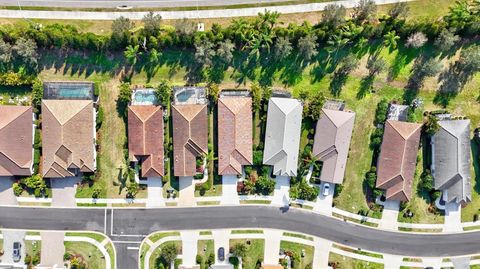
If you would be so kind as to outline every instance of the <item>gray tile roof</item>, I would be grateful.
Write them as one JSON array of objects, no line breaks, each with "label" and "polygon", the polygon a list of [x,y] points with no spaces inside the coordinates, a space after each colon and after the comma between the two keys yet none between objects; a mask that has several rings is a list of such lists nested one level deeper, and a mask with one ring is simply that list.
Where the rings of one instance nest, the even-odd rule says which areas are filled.
[{"label": "gray tile roof", "polygon": [[303,108],[302,105],[298,100],[289,98],[271,98],[269,101],[267,118],[267,122],[263,163],[267,165],[273,165],[273,174],[284,176],[296,176],[297,172],[298,159],[301,130],[302,112]]},{"label": "gray tile roof", "polygon": [[354,123],[355,113],[327,109],[323,108],[321,116],[317,123],[316,128],[313,150],[313,154],[318,160],[323,162],[321,177],[321,181],[339,184],[343,182],[349,149]]},{"label": "gray tile roof", "polygon": [[465,203],[471,201],[471,190],[470,161],[471,157],[470,148],[470,120],[446,120],[444,121],[439,121],[440,128],[437,133],[433,136],[432,141],[433,158],[432,165],[432,172],[434,179],[434,188],[443,191],[443,199],[447,202]]}]

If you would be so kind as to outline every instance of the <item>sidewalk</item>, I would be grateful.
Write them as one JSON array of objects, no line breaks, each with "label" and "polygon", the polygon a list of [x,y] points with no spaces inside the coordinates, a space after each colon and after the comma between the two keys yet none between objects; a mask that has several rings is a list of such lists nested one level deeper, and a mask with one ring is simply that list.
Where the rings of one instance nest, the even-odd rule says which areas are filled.
[{"label": "sidewalk", "polygon": [[[348,8],[352,8],[356,6],[359,1],[349,0],[329,2],[292,5],[247,8],[233,9],[191,10],[179,11],[167,11],[155,12],[162,16],[162,19],[180,19],[187,18],[191,19],[214,18],[229,18],[234,17],[257,16],[258,13],[267,11],[276,11],[283,14],[300,13],[320,11],[324,10],[327,5],[334,3]],[[140,20],[149,12],[100,12],[78,11],[55,11],[33,10],[3,10],[0,10],[0,18],[20,18],[43,19],[85,20],[114,20],[122,16],[134,20]],[[414,0],[374,0],[378,5],[412,1]]]}]

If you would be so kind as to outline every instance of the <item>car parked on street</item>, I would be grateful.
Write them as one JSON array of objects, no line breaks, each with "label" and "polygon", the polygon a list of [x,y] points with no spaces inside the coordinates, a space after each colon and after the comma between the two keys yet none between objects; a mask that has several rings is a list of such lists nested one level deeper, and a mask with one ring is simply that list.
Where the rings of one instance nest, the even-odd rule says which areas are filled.
[{"label": "car parked on street", "polygon": [[19,262],[21,259],[21,243],[19,242],[14,242],[13,245],[13,261],[15,262]]}]

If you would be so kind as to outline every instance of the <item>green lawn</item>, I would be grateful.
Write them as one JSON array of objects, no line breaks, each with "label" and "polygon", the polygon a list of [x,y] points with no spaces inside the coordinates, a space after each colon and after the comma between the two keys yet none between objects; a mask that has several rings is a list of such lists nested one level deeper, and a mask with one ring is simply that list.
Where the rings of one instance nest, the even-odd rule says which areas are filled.
[{"label": "green lawn", "polygon": [[152,255],[150,256],[149,267],[148,269],[157,269],[159,268],[158,264],[160,263],[159,257],[160,259],[161,252],[161,248],[166,244],[171,244],[173,243],[176,247],[179,255],[180,254],[183,252],[181,250],[182,246],[182,242],[180,241],[170,241],[161,245],[153,251]]},{"label": "green lawn", "polygon": [[214,254],[215,256],[214,241],[212,240],[199,240],[198,243],[198,255],[201,255],[203,258],[204,263],[202,264],[200,269],[207,269],[207,265],[205,264],[211,254]]},{"label": "green lawn", "polygon": [[25,240],[24,243],[25,243],[26,255],[30,256],[32,261],[33,265],[37,265],[38,263],[35,263],[36,258],[39,263],[40,259],[41,247],[41,241],[39,241]]},{"label": "green lawn", "polygon": [[286,252],[290,251],[295,253],[299,255],[300,256],[303,250],[305,254],[303,258],[302,257],[300,261],[295,261],[294,264],[293,269],[304,269],[307,265],[311,266],[313,262],[314,248],[313,246],[310,246],[291,242],[287,241],[281,241],[280,248],[286,251]]},{"label": "green lawn", "polygon": [[[233,246],[238,243],[242,243],[246,245],[247,247],[246,255],[247,256],[242,259],[243,265],[242,269],[253,269],[257,268],[256,265],[259,261],[263,261],[264,253],[264,249],[265,243],[263,239],[233,239],[231,240],[230,241],[230,246]],[[247,243],[250,242],[250,244]]]},{"label": "green lawn", "polygon": [[106,268],[105,258],[97,247],[87,242],[65,242],[65,248],[66,252],[70,253],[78,258],[86,264],[88,268],[92,268],[99,269]]},{"label": "green lawn", "polygon": [[161,239],[165,237],[172,236],[180,236],[180,233],[178,232],[159,232],[161,233],[156,233],[148,237],[153,243],[154,243]]},{"label": "green lawn", "polygon": [[106,238],[104,235],[95,233],[83,232],[68,232],[67,231],[66,236],[72,236],[87,237],[91,238],[99,242],[99,243],[104,242],[102,241]]},{"label": "green lawn", "polygon": [[380,269],[385,268],[383,264],[374,263],[355,259],[339,255],[335,253],[330,253],[329,258],[329,263],[331,266],[335,264],[337,266],[334,268],[343,269]]}]

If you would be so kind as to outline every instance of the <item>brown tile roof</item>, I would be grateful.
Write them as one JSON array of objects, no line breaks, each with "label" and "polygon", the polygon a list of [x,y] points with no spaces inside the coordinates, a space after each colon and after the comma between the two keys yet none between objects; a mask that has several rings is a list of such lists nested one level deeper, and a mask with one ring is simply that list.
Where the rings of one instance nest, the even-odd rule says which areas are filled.
[{"label": "brown tile roof", "polygon": [[28,176],[32,174],[33,152],[33,112],[32,107],[22,106],[0,106],[0,176]]},{"label": "brown tile roof", "polygon": [[218,162],[219,175],[236,175],[242,173],[242,165],[252,165],[252,107],[251,109],[252,102],[250,97],[225,97],[219,99],[218,106],[218,151],[219,155]]},{"label": "brown tile roof", "polygon": [[385,127],[382,145],[377,167],[377,178],[376,187],[386,190],[386,198],[391,200],[408,201],[412,193],[412,184],[416,166],[416,159],[420,140],[421,126],[420,124],[389,120],[385,123]]},{"label": "brown tile roof", "polygon": [[349,149],[355,118],[355,113],[328,109],[322,109],[322,114],[317,123],[314,141],[313,154],[319,161],[323,162],[321,174],[321,181],[339,184],[343,182]]},{"label": "brown tile roof", "polygon": [[207,105],[172,105],[173,132],[174,160],[174,176],[192,176],[196,174],[196,157],[199,157],[208,152],[208,140]]},{"label": "brown tile roof", "polygon": [[96,167],[95,160],[95,148],[94,144],[95,136],[95,119],[93,103],[91,100],[42,100],[42,126],[43,176],[48,178],[67,177],[76,175],[72,169],[78,169],[82,172],[94,172]]},{"label": "brown tile roof", "polygon": [[163,120],[163,112],[161,106],[145,105],[134,105],[128,107],[128,143],[130,159],[132,161],[140,161],[142,165],[141,177],[160,177],[164,175],[164,169],[163,160],[164,150],[163,143],[164,139]]}]

